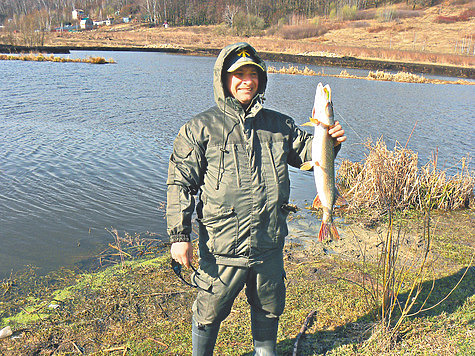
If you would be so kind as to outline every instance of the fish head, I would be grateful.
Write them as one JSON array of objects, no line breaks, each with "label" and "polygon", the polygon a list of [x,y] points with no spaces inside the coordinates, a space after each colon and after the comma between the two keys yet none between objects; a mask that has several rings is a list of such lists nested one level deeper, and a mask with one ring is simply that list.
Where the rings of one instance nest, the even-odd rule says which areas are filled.
[{"label": "fish head", "polygon": [[329,85],[324,85],[320,82],[317,86],[314,103],[314,106],[312,112],[312,117],[316,119],[320,122],[331,127],[334,123],[333,112],[333,107],[331,99],[331,89]]}]

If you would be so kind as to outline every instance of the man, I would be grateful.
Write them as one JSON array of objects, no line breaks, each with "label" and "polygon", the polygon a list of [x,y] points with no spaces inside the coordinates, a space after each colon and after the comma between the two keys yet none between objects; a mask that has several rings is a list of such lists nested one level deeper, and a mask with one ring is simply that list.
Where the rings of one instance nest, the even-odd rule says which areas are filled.
[{"label": "man", "polygon": [[[267,82],[266,65],[248,43],[237,43],[223,48],[214,65],[214,94],[216,106],[196,116],[181,128],[175,141],[169,165],[167,203],[167,221],[171,244],[171,257],[184,266],[190,267],[193,252],[190,240],[192,214],[195,208],[195,195],[200,193],[196,209],[199,226],[199,269],[191,278],[200,289],[193,305],[192,332],[193,355],[212,355],[220,324],[229,314],[235,298],[244,286],[251,309],[251,325],[256,355],[275,355],[278,320],[284,309],[285,295],[283,256],[284,237],[288,234],[286,219],[291,208],[288,203],[290,188],[288,164],[297,167],[311,158],[312,136],[297,127],[291,117],[263,108],[262,103]],[[336,145],[347,140],[338,122],[329,132],[335,139]]]}]

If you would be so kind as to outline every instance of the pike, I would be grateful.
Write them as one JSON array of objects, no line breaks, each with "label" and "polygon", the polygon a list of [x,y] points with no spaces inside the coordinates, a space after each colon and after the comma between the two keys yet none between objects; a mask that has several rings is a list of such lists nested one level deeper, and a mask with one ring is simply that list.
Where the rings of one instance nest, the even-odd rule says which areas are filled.
[{"label": "pike", "polygon": [[333,222],[333,206],[346,204],[344,198],[339,195],[335,185],[334,152],[334,139],[328,134],[328,130],[334,127],[335,123],[331,98],[331,90],[328,84],[324,86],[320,82],[317,87],[312,115],[309,122],[302,124],[305,126],[314,126],[314,136],[312,146],[312,161],[304,162],[299,169],[306,170],[313,169],[317,194],[312,204],[312,208],[317,209],[322,208],[323,212],[323,216],[318,238],[322,241],[327,238],[336,239],[340,238],[337,230]]}]

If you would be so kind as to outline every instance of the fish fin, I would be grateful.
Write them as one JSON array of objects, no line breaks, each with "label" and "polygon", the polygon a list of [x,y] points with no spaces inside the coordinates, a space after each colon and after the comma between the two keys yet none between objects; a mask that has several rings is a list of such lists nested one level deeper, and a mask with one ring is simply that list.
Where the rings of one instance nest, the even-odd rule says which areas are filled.
[{"label": "fish fin", "polygon": [[302,163],[300,167],[301,170],[309,170],[313,168],[314,166],[318,166],[320,165],[316,162],[311,161],[307,161],[307,162]]},{"label": "fish fin", "polygon": [[327,96],[327,101],[330,102],[331,102],[331,89],[329,85],[330,84],[326,84],[323,89]]},{"label": "fish fin", "polygon": [[319,233],[318,238],[319,241],[322,242],[323,242],[324,239],[328,237],[329,233],[328,232],[328,224],[326,224],[322,222]]},{"label": "fish fin", "polygon": [[312,116],[313,117],[309,117],[309,121],[302,124],[301,126],[315,126],[320,124],[320,121],[317,119],[316,119]]},{"label": "fish fin", "polygon": [[344,197],[341,194],[337,188],[336,186],[335,189],[335,201],[334,205],[339,206],[349,205],[348,204],[348,203]]},{"label": "fish fin", "polygon": [[318,209],[322,207],[322,205],[319,197],[318,194],[317,194],[312,204],[312,208],[314,209]]},{"label": "fish fin", "polygon": [[327,239],[329,238],[332,240],[337,240],[341,239],[335,225],[334,226],[333,222],[328,223],[324,223],[323,220],[320,229],[318,238],[320,242],[322,242]]},{"label": "fish fin", "polygon": [[318,125],[322,123],[318,120],[318,119],[314,117],[314,114],[313,116],[309,118],[310,122],[315,125]]},{"label": "fish fin", "polygon": [[339,234],[335,225],[332,223],[330,227],[330,233],[332,240],[339,240],[340,238]]}]

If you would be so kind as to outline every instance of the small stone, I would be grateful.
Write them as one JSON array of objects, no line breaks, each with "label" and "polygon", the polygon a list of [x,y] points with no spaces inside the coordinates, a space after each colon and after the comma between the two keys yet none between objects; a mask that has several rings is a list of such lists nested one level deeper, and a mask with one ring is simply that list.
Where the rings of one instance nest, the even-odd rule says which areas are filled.
[{"label": "small stone", "polygon": [[11,326],[8,326],[0,330],[0,339],[3,339],[11,336],[13,333],[10,327]]}]

